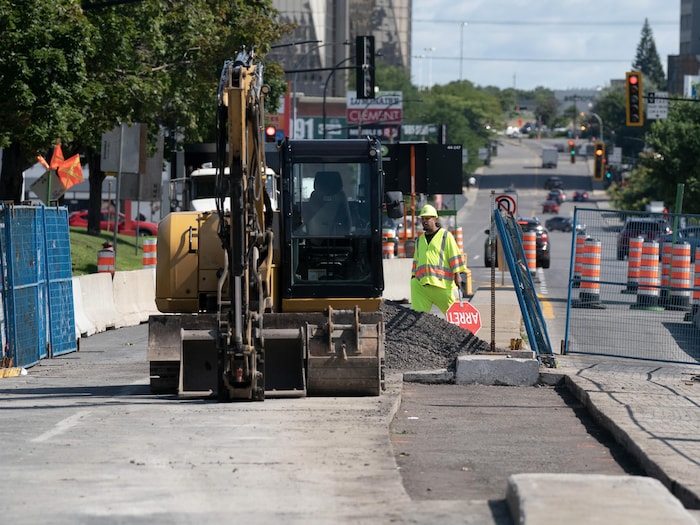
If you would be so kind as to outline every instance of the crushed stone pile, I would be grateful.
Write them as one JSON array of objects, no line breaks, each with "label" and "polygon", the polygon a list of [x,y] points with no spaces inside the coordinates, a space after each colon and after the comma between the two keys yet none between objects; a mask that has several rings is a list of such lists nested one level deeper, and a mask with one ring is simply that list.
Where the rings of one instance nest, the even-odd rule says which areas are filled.
[{"label": "crushed stone pile", "polygon": [[490,351],[490,344],[478,338],[470,332],[452,324],[434,314],[418,312],[392,301],[384,300],[380,309],[385,317],[385,349],[386,369],[396,371],[415,371],[445,368],[453,370],[457,356]]}]

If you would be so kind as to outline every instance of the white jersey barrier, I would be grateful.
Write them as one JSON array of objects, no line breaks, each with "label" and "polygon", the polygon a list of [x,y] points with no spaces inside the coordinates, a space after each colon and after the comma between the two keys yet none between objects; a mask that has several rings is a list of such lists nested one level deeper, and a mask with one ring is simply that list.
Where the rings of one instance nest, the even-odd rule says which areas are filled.
[{"label": "white jersey barrier", "polygon": [[150,315],[159,313],[155,303],[155,269],[142,269],[130,271],[118,271],[113,274],[107,273],[97,273],[73,277],[73,291],[76,337],[89,336],[109,329],[137,325],[148,321]]},{"label": "white jersey barrier", "polygon": [[76,334],[76,340],[82,336],[90,336],[96,333],[96,327],[86,314],[82,299],[81,284],[80,277],[72,277],[73,296]]},{"label": "white jersey barrier", "polygon": [[155,303],[155,291],[154,280],[155,269],[151,268],[137,270],[115,272],[113,283],[114,298],[116,309],[122,317],[125,326],[133,326],[147,321],[150,315],[158,313]]},{"label": "white jersey barrier", "polygon": [[112,273],[96,273],[87,275],[79,276],[82,301],[85,315],[94,324],[97,333],[113,328],[121,328],[124,324],[120,315],[117,311],[115,307],[112,279]]}]

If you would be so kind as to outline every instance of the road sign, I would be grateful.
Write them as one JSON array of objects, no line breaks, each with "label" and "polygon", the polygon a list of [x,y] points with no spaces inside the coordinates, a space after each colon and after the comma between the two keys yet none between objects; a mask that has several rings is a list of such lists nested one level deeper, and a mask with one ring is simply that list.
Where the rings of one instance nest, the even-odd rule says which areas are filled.
[{"label": "road sign", "polygon": [[495,197],[495,203],[497,208],[511,215],[515,215],[517,208],[517,203],[515,197],[511,195],[507,194],[502,194]]},{"label": "road sign", "polygon": [[666,119],[668,116],[668,92],[649,92],[647,96],[647,102],[646,106],[647,112],[646,118],[650,119]]},{"label": "road sign", "polygon": [[447,309],[446,316],[447,321],[469,331],[473,334],[476,335],[482,326],[482,322],[480,313],[471,303],[464,301],[456,301]]}]

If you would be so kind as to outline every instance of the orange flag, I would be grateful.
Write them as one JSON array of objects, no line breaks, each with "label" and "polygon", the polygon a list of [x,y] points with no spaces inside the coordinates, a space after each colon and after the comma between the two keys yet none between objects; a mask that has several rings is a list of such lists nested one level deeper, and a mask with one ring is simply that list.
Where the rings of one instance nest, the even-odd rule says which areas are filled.
[{"label": "orange flag", "polygon": [[37,158],[38,162],[48,170],[50,167],[49,163],[47,162],[43,156],[39,155]]},{"label": "orange flag", "polygon": [[57,170],[57,174],[65,189],[67,189],[81,182],[84,180],[79,155],[77,154],[71,157],[60,165]]},{"label": "orange flag", "polygon": [[50,166],[51,169],[58,169],[64,161],[64,157],[60,143],[57,143],[54,148],[53,154],[51,159]]}]

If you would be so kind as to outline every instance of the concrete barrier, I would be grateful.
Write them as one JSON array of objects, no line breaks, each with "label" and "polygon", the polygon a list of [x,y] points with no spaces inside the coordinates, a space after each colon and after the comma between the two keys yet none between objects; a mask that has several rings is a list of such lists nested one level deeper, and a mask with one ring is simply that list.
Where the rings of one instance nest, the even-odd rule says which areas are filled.
[{"label": "concrete barrier", "polygon": [[83,304],[80,277],[73,277],[72,280],[73,295],[76,332],[76,339],[78,339],[82,336],[90,336],[96,333],[96,327],[88,317]]},{"label": "concrete barrier", "polygon": [[98,333],[110,328],[119,328],[124,326],[120,316],[115,307],[112,279],[111,273],[96,273],[94,274],[89,274],[78,277],[80,281],[81,296],[85,313],[94,326]]},{"label": "concrete barrier", "polygon": [[113,281],[113,290],[115,307],[125,326],[133,326],[147,321],[150,315],[158,313],[155,303],[154,269],[147,269],[128,271],[119,271],[115,273]]},{"label": "concrete barrier", "polygon": [[539,380],[539,362],[534,359],[526,359],[512,358],[504,356],[474,355],[458,356],[456,365],[455,378],[456,384],[474,384],[508,386],[533,386]]},{"label": "concrete barrier", "polygon": [[383,267],[385,286],[383,294],[383,298],[393,301],[410,301],[410,287],[411,271],[413,260],[412,258],[395,258],[391,259],[383,259]]}]

